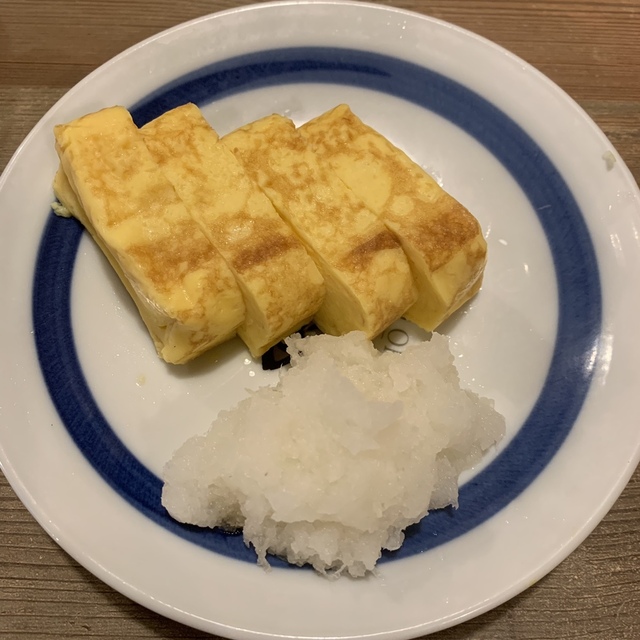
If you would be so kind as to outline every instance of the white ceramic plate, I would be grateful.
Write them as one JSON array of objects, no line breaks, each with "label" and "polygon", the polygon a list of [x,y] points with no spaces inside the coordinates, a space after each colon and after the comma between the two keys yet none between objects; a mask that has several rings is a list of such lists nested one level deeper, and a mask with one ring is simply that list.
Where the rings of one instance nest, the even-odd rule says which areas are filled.
[{"label": "white ceramic plate", "polygon": [[[462,621],[495,606],[534,583],[576,547],[604,515],[623,488],[639,459],[640,434],[634,421],[640,349],[636,326],[640,277],[640,198],[632,177],[606,138],[571,99],[530,66],[493,44],[449,24],[401,11],[362,3],[298,2],[255,6],[210,16],[169,30],[129,50],[94,72],[53,107],[25,140],[0,180],[3,370],[0,386],[0,464],[16,492],[49,534],[76,559],[108,584],[145,606],[189,625],[232,638],[271,636],[339,638],[373,636],[403,638],[422,635]],[[412,531],[402,552],[381,561],[379,575],[363,580],[328,581],[307,570],[275,566],[266,574],[238,538],[173,524],[159,506],[161,466],[188,436],[205,431],[219,409],[234,404],[248,388],[274,381],[236,340],[181,369],[162,365],[129,299],[97,249],[74,221],[53,217],[51,183],[57,164],[52,137],[52,125],[117,102],[131,108],[139,124],[168,108],[189,100],[197,102],[220,134],[267,113],[280,112],[301,122],[342,101],[414,157],[476,214],[486,231],[491,255],[482,293],[442,329],[451,336],[464,383],[494,400],[508,422],[507,438],[482,466],[463,477],[460,510],[436,512]],[[403,332],[385,338],[402,344]]]}]

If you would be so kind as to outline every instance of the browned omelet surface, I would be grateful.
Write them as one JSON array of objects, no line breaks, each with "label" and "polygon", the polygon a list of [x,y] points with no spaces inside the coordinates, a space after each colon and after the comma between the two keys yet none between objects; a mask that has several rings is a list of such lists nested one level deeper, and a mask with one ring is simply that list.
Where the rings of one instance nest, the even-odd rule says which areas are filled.
[{"label": "browned omelet surface", "polygon": [[476,293],[481,286],[487,247],[479,223],[469,211],[441,188],[426,172],[403,152],[353,114],[347,105],[341,105],[301,126],[299,131],[322,160],[328,162],[343,182],[375,212],[399,240],[410,262],[418,291],[418,300],[405,312],[405,317],[427,330],[432,330]]},{"label": "browned omelet surface", "polygon": [[265,194],[248,176],[240,163],[229,149],[218,141],[218,137],[195,104],[187,104],[163,114],[142,128],[145,144],[208,239],[227,261],[243,293],[246,307],[246,318],[237,331],[254,356],[259,356],[272,346],[311,320],[322,303],[325,291],[323,278],[301,242],[288,225],[282,220]]},{"label": "browned omelet surface", "polygon": [[395,237],[361,199],[348,189],[333,171],[319,160],[290,120],[274,114],[241,128],[223,137],[222,141],[239,160],[249,175],[263,190],[279,213],[294,229],[315,261],[325,281],[326,293],[323,303],[315,317],[316,323],[324,332],[339,335],[352,330],[362,330],[370,337],[374,337],[402,315],[415,301],[416,293],[407,259]]},{"label": "browned omelet surface", "polygon": [[53,188],[66,213],[78,218],[95,239],[136,303],[160,356],[169,363],[184,363],[238,333],[255,358],[312,319],[323,332],[338,335],[359,329],[372,339],[402,315],[428,331],[436,328],[481,288],[487,248],[478,220],[403,152],[352,113],[347,105],[341,105],[296,129],[292,120],[275,114],[246,125],[220,139],[196,106],[189,103],[166,113],[139,130],[124,107],[110,107],[54,128],[60,164]]},{"label": "browned omelet surface", "polygon": [[61,161],[62,172],[56,180],[56,193],[64,205],[81,220],[97,240],[132,295],[150,332],[159,355],[169,363],[183,363],[231,337],[244,319],[245,308],[241,292],[230,269],[193,220],[172,186],[152,157],[128,112],[123,107],[111,107],[55,127],[56,148]]}]

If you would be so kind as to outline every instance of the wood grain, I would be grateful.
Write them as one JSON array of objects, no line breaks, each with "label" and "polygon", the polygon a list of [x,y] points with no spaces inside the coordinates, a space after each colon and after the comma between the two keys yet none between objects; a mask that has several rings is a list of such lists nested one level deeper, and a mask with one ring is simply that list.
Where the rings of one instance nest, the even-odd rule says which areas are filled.
[{"label": "wood grain", "polygon": [[[625,160],[636,180],[640,182],[640,0],[523,1],[515,0],[396,0],[380,3],[418,11],[455,23],[490,39],[529,61],[568,92],[604,131]],[[50,106],[85,75],[127,47],[163,29],[189,19],[242,4],[234,1],[116,0],[0,0],[0,168],[4,168],[21,141]],[[436,640],[510,640],[581,639],[628,640],[640,638],[640,470],[636,472],[611,511],[575,552],[540,582],[495,610],[461,625],[430,636]],[[75,562],[50,539],[21,504],[0,473],[0,639],[119,638],[201,639],[211,637],[163,618],[135,604],[103,584]]]}]

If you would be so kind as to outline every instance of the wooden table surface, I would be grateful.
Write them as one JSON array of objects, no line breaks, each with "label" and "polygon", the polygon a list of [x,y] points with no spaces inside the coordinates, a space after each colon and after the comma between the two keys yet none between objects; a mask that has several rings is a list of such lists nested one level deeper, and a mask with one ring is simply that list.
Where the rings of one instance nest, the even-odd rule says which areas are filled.
[{"label": "wooden table surface", "polygon": [[[396,0],[388,3],[450,21],[495,41],[534,65],[569,93],[605,132],[628,165],[636,180],[640,182],[640,0],[549,0],[534,2],[512,0]],[[185,20],[246,3],[229,0],[0,0],[0,169],[4,168],[23,138],[55,101],[93,69],[134,43]],[[470,639],[510,640],[571,638],[640,639],[640,474],[638,470],[608,516],[570,557],[536,585],[494,610],[466,623],[430,636],[436,640]],[[158,616],[113,591],[76,563],[48,537],[14,495],[4,476],[0,473],[0,638],[204,638],[209,636]]]}]

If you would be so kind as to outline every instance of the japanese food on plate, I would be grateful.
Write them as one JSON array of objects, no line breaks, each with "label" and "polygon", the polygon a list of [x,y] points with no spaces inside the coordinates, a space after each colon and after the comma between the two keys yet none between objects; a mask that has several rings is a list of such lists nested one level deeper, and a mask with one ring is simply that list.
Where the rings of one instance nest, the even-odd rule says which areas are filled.
[{"label": "japanese food on plate", "polygon": [[[95,239],[136,304],[160,357],[168,363],[182,364],[237,335],[257,358],[285,339],[292,367],[280,371],[277,384],[252,392],[235,407],[220,413],[207,433],[188,440],[164,467],[162,502],[174,519],[194,525],[242,531],[246,543],[255,549],[259,564],[268,569],[270,553],[297,565],[310,565],[323,575],[361,577],[373,571],[384,550],[399,549],[407,527],[420,521],[432,509],[457,504],[459,474],[477,463],[504,435],[505,424],[492,402],[462,388],[446,338],[438,334],[399,353],[377,351],[371,341],[402,317],[431,332],[481,289],[487,247],[478,221],[407,155],[342,105],[298,127],[288,118],[272,114],[220,137],[196,106],[185,103],[139,128],[125,107],[109,107],[54,127],[60,165],[54,180],[57,213],[77,218]],[[295,333],[313,320],[322,335],[305,337]]]},{"label": "japanese food on plate", "polygon": [[273,114],[220,137],[194,104],[184,104],[138,128],[124,107],[109,107],[54,127],[60,167],[53,183],[60,213],[76,217],[90,232],[135,301],[159,355],[169,363],[184,363],[238,334],[255,358],[312,320],[325,334],[340,335],[359,330],[372,340],[402,316],[431,332],[481,288],[487,246],[478,221],[410,158],[342,105],[297,128],[290,119]]}]

